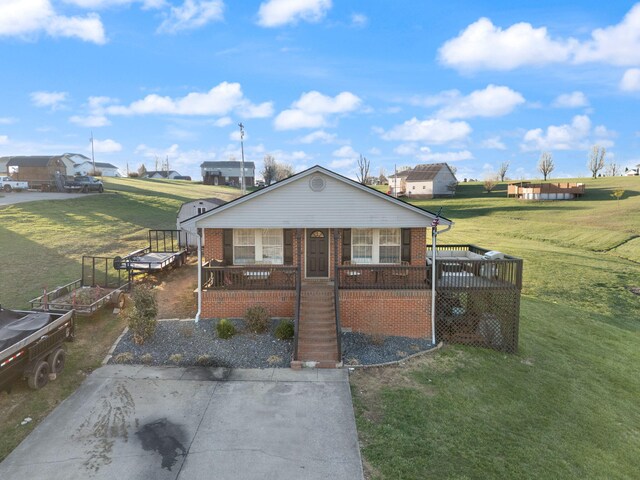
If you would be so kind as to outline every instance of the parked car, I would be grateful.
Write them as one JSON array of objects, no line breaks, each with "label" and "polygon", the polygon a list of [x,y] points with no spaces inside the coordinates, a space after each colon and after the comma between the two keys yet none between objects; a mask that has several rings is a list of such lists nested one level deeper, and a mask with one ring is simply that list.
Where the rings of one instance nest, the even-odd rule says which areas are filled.
[{"label": "parked car", "polygon": [[84,193],[95,191],[102,193],[104,189],[102,181],[90,176],[76,176],[70,181],[65,184],[65,189],[68,191],[78,190]]},{"label": "parked car", "polygon": [[0,179],[0,188],[6,192],[10,192],[13,190],[19,191],[28,189],[28,182],[20,181],[15,181],[11,179],[11,177],[6,176],[2,176]]}]

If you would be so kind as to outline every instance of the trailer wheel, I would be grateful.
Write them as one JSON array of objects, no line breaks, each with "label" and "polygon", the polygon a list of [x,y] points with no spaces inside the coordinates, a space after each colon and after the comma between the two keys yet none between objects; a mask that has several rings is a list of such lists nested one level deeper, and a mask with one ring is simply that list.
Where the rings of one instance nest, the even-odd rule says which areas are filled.
[{"label": "trailer wheel", "polygon": [[125,306],[126,302],[126,297],[124,293],[122,292],[117,292],[112,298],[112,302],[113,306],[122,310]]},{"label": "trailer wheel", "polygon": [[35,390],[38,390],[46,386],[49,380],[49,364],[45,361],[40,361],[36,366],[31,374],[29,375],[28,380],[29,387]]},{"label": "trailer wheel", "polygon": [[12,191],[12,189],[11,185],[8,184],[3,186],[3,190],[8,193]]},{"label": "trailer wheel", "polygon": [[88,187],[86,184],[85,186],[83,186],[81,191],[83,192],[81,193],[88,193],[89,191]]},{"label": "trailer wheel", "polygon": [[103,193],[104,189],[103,186],[100,186],[98,190],[99,193]]},{"label": "trailer wheel", "polygon": [[64,369],[66,356],[64,349],[60,348],[53,353],[49,355],[48,361],[50,369],[50,373],[56,374],[60,373]]}]

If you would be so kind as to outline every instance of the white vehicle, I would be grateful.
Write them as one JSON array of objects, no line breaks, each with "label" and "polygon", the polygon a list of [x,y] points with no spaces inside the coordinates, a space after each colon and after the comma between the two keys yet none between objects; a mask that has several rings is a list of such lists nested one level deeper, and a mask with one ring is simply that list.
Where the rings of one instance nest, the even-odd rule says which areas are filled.
[{"label": "white vehicle", "polygon": [[0,176],[0,188],[6,192],[10,192],[13,190],[18,190],[16,191],[24,190],[28,189],[28,182],[20,181],[15,181],[10,178],[12,177],[4,176]]}]

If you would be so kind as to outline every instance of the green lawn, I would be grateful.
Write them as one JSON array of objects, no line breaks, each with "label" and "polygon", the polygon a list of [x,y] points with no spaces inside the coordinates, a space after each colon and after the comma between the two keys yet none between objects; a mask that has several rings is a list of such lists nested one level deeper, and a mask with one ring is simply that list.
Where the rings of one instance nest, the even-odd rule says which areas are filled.
[{"label": "green lawn", "polygon": [[[640,296],[630,293],[629,287],[640,287],[640,178],[588,179],[586,197],[573,201],[526,202],[506,198],[506,185],[487,195],[480,184],[462,185],[455,199],[418,201],[414,203],[434,211],[443,206],[442,214],[457,222],[452,230],[439,237],[439,243],[473,243],[524,258],[524,288],[521,314],[519,355],[512,355],[451,345],[434,356],[383,372],[358,372],[351,377],[358,427],[364,447],[363,456],[372,478],[396,479],[455,478],[637,478],[640,467]],[[609,196],[614,188],[625,188],[626,194],[619,203]]]}]

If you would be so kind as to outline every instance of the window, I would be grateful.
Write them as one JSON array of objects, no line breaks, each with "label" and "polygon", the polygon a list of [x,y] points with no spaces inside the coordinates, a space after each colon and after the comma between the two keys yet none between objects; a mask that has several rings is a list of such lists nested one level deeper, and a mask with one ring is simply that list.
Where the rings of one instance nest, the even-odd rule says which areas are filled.
[{"label": "window", "polygon": [[248,265],[257,263],[278,264],[283,264],[283,231],[280,229],[234,229],[234,238],[233,242],[234,262],[235,265]]},{"label": "window", "polygon": [[198,215],[202,214],[206,212],[206,207],[197,207],[197,213]]},{"label": "window", "polygon": [[388,228],[381,229],[352,229],[352,263],[357,264],[399,264],[401,261],[401,238],[400,229]]}]

